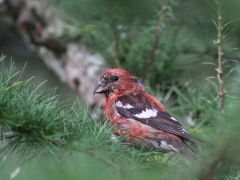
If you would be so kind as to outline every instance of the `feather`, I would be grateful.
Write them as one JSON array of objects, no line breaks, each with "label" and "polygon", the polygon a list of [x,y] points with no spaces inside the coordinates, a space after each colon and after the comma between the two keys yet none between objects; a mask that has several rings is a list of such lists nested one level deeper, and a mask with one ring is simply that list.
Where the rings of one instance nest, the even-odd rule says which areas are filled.
[{"label": "feather", "polygon": [[199,142],[199,143],[203,144],[203,142],[189,134],[186,130],[183,129],[181,124],[167,112],[162,110],[163,109],[157,105],[159,104],[154,103],[146,96],[146,92],[141,91],[138,93],[133,93],[121,96],[116,99],[115,104],[121,104],[121,106],[116,105],[116,109],[117,111],[122,117],[134,119],[157,129],[165,131],[181,137],[191,141]]},{"label": "feather", "polygon": [[142,82],[140,81],[130,73],[122,69],[117,68],[115,69],[111,69],[107,71],[101,76],[100,80],[96,85],[94,89],[94,93],[105,94],[106,100],[106,105],[105,114],[110,118],[111,125],[115,124],[115,135],[118,136],[128,134],[126,138],[126,142],[135,143],[150,148],[160,149],[164,151],[171,151],[178,152],[185,156],[191,155],[192,157],[196,156],[191,148],[186,141],[204,143],[190,134],[189,134],[176,119],[169,114],[164,106],[153,96],[146,92]]}]

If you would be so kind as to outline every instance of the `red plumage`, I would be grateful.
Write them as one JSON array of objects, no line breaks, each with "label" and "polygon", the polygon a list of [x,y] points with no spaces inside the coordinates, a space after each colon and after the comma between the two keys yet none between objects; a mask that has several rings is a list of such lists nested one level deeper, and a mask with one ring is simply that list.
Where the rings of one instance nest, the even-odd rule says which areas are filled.
[{"label": "red plumage", "polygon": [[101,76],[100,80],[96,85],[94,89],[94,93],[101,93],[105,94],[106,100],[106,107],[105,111],[106,115],[110,119],[111,125],[115,125],[116,129],[115,134],[116,136],[127,134],[126,141],[140,145],[144,145],[145,147],[159,149],[166,152],[171,151],[178,152],[184,155],[192,154],[193,155],[195,154],[187,143],[189,141],[203,143],[201,141],[191,135],[183,129],[181,124],[167,112],[166,108],[154,97],[145,91],[144,87],[140,81],[130,73],[122,69],[117,68],[115,69],[111,69],[107,71]]}]

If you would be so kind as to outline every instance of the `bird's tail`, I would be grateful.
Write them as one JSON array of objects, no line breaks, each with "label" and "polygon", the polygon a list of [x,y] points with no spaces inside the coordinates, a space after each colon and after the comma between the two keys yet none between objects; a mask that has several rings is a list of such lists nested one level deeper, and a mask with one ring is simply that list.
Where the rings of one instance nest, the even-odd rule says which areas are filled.
[{"label": "bird's tail", "polygon": [[187,143],[187,141],[176,136],[173,137],[175,138],[169,138],[162,139],[159,141],[158,142],[160,149],[161,149],[165,152],[173,151],[181,154],[186,157],[197,157],[197,156],[192,148]]},{"label": "bird's tail", "polygon": [[182,145],[183,149],[182,147],[179,151],[180,154],[186,157],[190,157],[194,158],[194,159],[198,157],[198,156],[192,148],[193,147],[191,147],[185,142],[184,141]]}]

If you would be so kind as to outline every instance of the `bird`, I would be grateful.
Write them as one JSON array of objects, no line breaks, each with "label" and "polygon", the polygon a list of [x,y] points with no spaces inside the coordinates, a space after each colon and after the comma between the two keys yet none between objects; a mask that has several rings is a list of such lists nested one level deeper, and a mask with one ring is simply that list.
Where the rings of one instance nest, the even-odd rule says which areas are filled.
[{"label": "bird", "polygon": [[177,119],[176,119],[169,114],[163,104],[156,98],[147,92],[143,84],[139,79],[126,70],[118,68],[108,70],[101,75],[100,79],[96,84],[94,88],[93,94],[104,94],[106,100],[105,115],[110,121],[110,125],[114,127],[114,135],[119,136],[126,135],[125,142],[143,146],[149,149],[156,149],[162,151],[163,153],[172,152],[180,153],[185,156],[194,156],[196,155],[192,148],[189,144],[195,144],[197,143],[204,144],[202,141],[188,133],[182,126]]}]

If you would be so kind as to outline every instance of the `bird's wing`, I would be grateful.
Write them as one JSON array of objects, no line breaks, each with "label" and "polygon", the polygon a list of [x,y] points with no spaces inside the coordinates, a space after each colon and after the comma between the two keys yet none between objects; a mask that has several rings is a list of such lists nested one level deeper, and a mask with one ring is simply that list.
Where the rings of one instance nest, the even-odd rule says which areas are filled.
[{"label": "bird's wing", "polygon": [[122,117],[129,118],[136,120],[153,127],[157,129],[162,130],[187,139],[189,140],[196,141],[200,143],[202,143],[201,141],[191,135],[186,131],[183,129],[181,124],[164,109],[160,105],[159,103],[154,97],[143,91],[140,91],[142,92],[127,94],[129,95],[124,95],[117,98],[115,102],[116,109],[117,111]]}]

